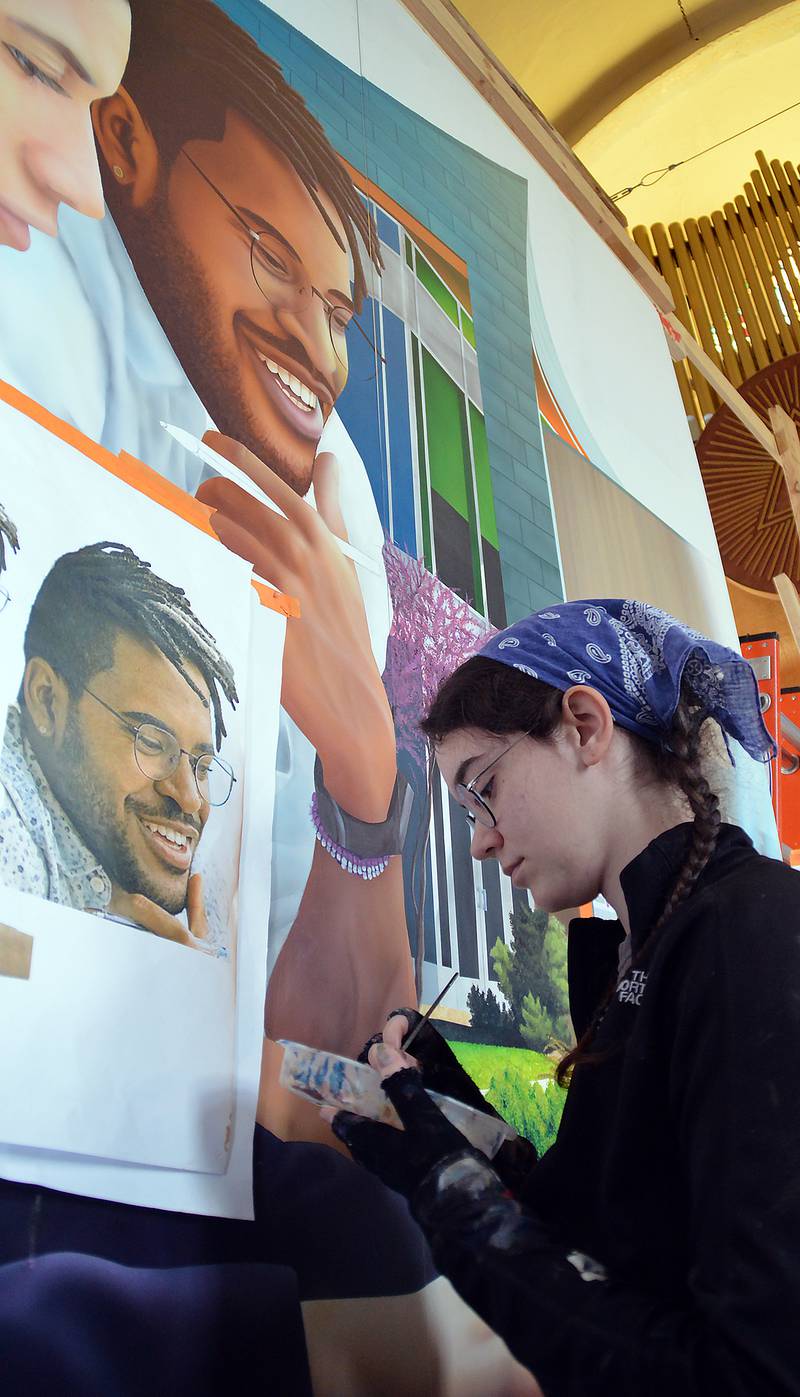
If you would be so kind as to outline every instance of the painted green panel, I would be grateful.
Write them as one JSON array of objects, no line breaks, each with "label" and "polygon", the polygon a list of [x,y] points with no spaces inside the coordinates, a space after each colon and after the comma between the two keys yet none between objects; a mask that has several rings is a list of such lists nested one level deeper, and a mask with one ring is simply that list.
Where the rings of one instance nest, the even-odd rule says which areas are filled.
[{"label": "painted green panel", "polygon": [[419,253],[416,258],[416,266],[417,276],[421,284],[430,293],[456,326],[458,326],[458,304],[455,298],[438,275]]},{"label": "painted green panel", "polygon": [[469,446],[463,405],[465,396],[446,372],[423,346],[422,359],[431,486],[467,521],[471,514],[468,502],[467,483],[470,476]]},{"label": "painted green panel", "polygon": [[[471,595],[478,610],[484,610],[484,597],[481,576],[481,546],[474,503],[466,399],[464,394],[423,345],[421,352],[423,374],[431,488],[468,524],[473,582]],[[437,557],[442,543],[434,526]]]},{"label": "painted green panel", "polygon": [[461,307],[461,322],[462,332],[464,336],[474,349],[476,347],[476,341],[473,320],[466,311]]},{"label": "painted green panel", "polygon": [[499,549],[499,545],[488,451],[488,444],[483,416],[470,400],[469,408],[475,467],[476,483],[482,535],[495,549]]},{"label": "painted green panel", "polygon": [[414,258],[412,245],[408,237],[404,237],[405,251],[405,257],[407,264],[413,272],[414,268]]},{"label": "painted green panel", "polygon": [[414,395],[416,414],[417,446],[423,550],[425,565],[432,569],[433,563],[431,521],[428,488],[428,471],[425,442],[425,427],[423,415],[421,379],[419,364],[419,341],[412,333],[411,338],[411,355],[414,383]]}]

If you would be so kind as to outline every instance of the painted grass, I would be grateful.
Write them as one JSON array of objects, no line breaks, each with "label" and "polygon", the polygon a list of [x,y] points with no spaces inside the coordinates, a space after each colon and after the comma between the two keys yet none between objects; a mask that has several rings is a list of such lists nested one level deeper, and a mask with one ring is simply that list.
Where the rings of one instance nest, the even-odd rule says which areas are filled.
[{"label": "painted grass", "polygon": [[503,1046],[494,1046],[453,1041],[450,1045],[461,1064],[481,1089],[487,1091],[493,1077],[499,1077],[507,1070],[528,1082],[553,1075],[553,1063],[543,1054],[527,1049]]}]

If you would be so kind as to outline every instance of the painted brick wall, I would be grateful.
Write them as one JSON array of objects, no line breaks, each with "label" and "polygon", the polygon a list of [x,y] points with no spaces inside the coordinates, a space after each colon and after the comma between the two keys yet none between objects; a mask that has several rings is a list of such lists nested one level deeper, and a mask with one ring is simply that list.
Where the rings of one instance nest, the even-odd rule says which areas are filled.
[{"label": "painted brick wall", "polygon": [[498,526],[499,548],[509,621],[563,598],[546,475],[546,467],[532,372],[526,277],[526,182],[443,133],[339,63],[257,0],[221,0],[222,8],[279,62],[288,81],[299,91],[338,151],[464,259],[468,268]]}]

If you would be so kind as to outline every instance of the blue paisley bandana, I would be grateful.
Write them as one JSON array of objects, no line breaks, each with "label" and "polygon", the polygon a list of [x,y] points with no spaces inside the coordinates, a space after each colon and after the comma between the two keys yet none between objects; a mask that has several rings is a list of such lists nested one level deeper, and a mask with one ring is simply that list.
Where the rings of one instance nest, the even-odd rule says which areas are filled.
[{"label": "blue paisley bandana", "polygon": [[684,672],[708,713],[734,739],[754,758],[766,762],[777,752],[761,716],[757,683],[753,670],[740,654],[707,638],[655,607],[631,600],[605,599],[562,603],[535,613],[493,636],[479,652],[564,691],[581,682],[595,687],[606,699],[617,724],[647,741],[660,744],[670,730]]}]

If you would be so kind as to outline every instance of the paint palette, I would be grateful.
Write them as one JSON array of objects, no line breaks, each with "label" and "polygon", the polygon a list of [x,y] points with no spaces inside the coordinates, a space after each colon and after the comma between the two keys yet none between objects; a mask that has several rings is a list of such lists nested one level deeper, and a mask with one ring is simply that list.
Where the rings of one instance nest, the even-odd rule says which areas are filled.
[{"label": "paint palette", "polygon": [[[334,1106],[402,1130],[399,1117],[382,1089],[379,1074],[367,1064],[288,1040],[279,1040],[283,1055],[279,1081],[288,1090],[317,1104]],[[516,1138],[517,1132],[502,1120],[470,1107],[455,1099],[429,1090],[428,1094],[452,1125],[464,1135],[468,1142],[492,1159],[504,1141]]]}]

